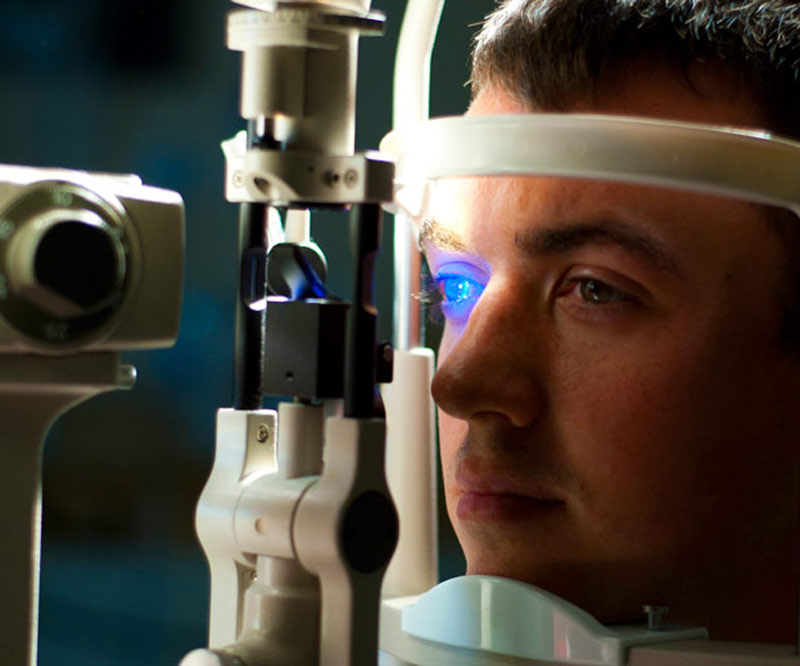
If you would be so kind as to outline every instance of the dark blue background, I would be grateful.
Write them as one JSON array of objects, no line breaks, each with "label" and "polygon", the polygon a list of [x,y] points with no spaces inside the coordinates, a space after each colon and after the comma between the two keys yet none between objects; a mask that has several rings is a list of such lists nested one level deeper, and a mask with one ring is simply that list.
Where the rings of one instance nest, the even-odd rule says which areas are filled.
[{"label": "dark blue background", "polygon": [[[233,301],[236,272],[236,208],[223,199],[223,159],[218,143],[243,127],[238,115],[239,57],[224,46],[225,13],[235,6],[222,0],[2,0],[0,8],[0,162],[139,174],[146,183],[180,191],[186,202],[187,225],[186,282],[180,339],[174,349],[125,355],[140,371],[136,389],[98,397],[61,417],[47,441],[44,460],[44,529],[39,666],[145,666],[176,664],[187,651],[205,644],[208,606],[208,573],[193,531],[193,510],[212,463],[215,410],[232,402]],[[391,75],[404,2],[374,0],[373,7],[387,13],[387,36],[362,40],[359,85],[358,148],[374,148],[390,126]],[[436,115],[462,113],[469,97],[465,85],[471,27],[491,7],[489,0],[449,0],[433,59],[432,112]],[[342,292],[348,279],[341,221],[327,216],[314,224],[313,234],[332,262],[332,290]],[[378,281],[382,337],[390,337],[390,260],[381,259]],[[444,538],[443,576],[457,574],[462,565],[452,541]],[[384,244],[391,249],[391,227],[387,224]]]}]

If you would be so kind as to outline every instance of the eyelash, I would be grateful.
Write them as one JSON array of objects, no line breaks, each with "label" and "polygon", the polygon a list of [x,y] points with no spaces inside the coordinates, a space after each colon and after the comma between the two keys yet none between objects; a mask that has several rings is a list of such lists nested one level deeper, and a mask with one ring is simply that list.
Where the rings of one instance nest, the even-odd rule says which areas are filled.
[{"label": "eyelash", "polygon": [[444,299],[440,290],[440,282],[431,274],[427,264],[425,264],[421,278],[420,290],[413,295],[422,305],[427,314],[428,322],[435,325],[439,325],[443,323],[445,318],[442,308],[442,304]]}]

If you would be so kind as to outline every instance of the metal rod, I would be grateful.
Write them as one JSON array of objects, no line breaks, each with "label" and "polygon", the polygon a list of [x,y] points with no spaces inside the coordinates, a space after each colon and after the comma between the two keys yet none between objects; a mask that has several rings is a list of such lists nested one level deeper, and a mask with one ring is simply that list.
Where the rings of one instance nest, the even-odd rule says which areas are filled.
[{"label": "metal rod", "polygon": [[[267,246],[266,233],[267,207],[264,203],[247,203],[240,204],[238,235],[238,247],[240,259],[240,269],[235,312],[234,381],[234,408],[247,410],[259,409],[263,403],[262,387],[265,350],[266,302],[266,274],[265,270]],[[248,121],[248,146],[276,147],[265,123]]]},{"label": "metal rod", "polygon": [[395,349],[406,350],[422,346],[422,331],[420,313],[420,301],[413,296],[419,293],[421,286],[421,257],[416,242],[415,234],[412,230],[413,221],[400,212],[394,215],[394,313],[393,342]]},{"label": "metal rod", "polygon": [[[393,127],[397,129],[410,127],[429,118],[430,79],[430,66],[432,53],[445,0],[408,0],[404,15],[395,62],[394,83]],[[420,290],[421,260],[412,230],[413,221],[403,214],[396,214],[395,219],[394,246],[395,265],[393,341],[395,348],[400,350],[411,349],[423,345],[419,301],[412,296]]]},{"label": "metal rod", "polygon": [[381,206],[375,204],[357,204],[352,207],[350,218],[351,245],[355,269],[355,281],[352,306],[348,315],[345,385],[345,416],[357,418],[370,418],[375,415],[376,343],[377,310],[374,301],[373,287],[374,283],[374,267],[380,245],[382,214]]}]

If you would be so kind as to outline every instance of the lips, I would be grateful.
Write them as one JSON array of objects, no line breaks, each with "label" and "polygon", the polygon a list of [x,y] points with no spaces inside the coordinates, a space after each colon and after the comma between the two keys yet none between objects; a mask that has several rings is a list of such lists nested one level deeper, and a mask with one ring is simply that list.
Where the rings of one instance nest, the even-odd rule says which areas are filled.
[{"label": "lips", "polygon": [[465,491],[459,496],[456,509],[457,516],[461,520],[488,522],[523,521],[538,519],[564,507],[564,502],[553,500],[542,500],[527,496],[512,494],[489,494],[470,491]]},{"label": "lips", "polygon": [[461,491],[458,495],[456,511],[459,520],[486,521],[515,521],[536,519],[564,508],[565,504],[546,484],[519,478],[518,474],[495,469],[489,469],[463,458],[456,468],[456,492]]}]

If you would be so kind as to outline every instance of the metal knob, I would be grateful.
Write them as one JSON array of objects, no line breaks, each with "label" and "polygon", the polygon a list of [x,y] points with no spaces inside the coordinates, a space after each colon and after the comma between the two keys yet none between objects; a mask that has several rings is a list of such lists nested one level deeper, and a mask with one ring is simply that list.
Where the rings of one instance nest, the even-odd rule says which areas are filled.
[{"label": "metal knob", "polygon": [[664,616],[668,614],[669,609],[667,606],[653,605],[645,605],[641,607],[643,612],[647,617],[647,629],[650,631],[659,631],[663,629],[664,619],[663,621]]}]

